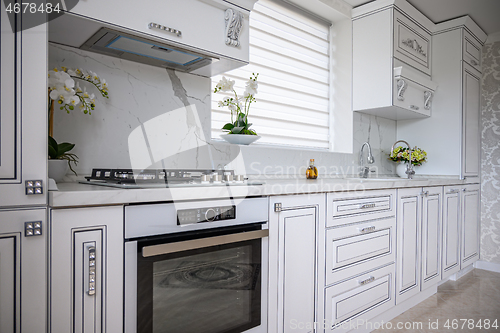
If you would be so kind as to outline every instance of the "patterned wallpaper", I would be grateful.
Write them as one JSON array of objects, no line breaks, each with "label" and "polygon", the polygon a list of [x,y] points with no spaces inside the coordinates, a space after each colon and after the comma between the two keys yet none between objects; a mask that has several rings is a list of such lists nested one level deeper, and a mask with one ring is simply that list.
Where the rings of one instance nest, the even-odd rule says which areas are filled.
[{"label": "patterned wallpaper", "polygon": [[481,260],[496,263],[500,263],[500,198],[499,194],[500,190],[500,42],[486,44],[483,50],[483,75],[482,98],[482,157],[481,170],[482,174],[481,215],[482,226],[481,245]]}]

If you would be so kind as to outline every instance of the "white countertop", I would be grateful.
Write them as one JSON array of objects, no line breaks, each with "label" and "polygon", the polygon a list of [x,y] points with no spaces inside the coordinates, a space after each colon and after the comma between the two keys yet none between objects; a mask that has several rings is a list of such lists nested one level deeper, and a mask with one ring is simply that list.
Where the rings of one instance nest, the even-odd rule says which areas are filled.
[{"label": "white countertop", "polygon": [[49,191],[49,207],[67,207],[109,205],[136,203],[178,201],[212,199],[234,197],[263,196],[320,193],[398,188],[452,185],[460,185],[479,182],[478,178],[467,180],[439,177],[430,177],[426,178],[418,178],[411,180],[399,178],[377,178],[369,179],[351,178],[319,178],[315,180],[309,180],[302,178],[272,179],[268,178],[258,178],[264,185],[210,186],[178,188],[125,189],[75,183],[58,183],[59,191]]}]

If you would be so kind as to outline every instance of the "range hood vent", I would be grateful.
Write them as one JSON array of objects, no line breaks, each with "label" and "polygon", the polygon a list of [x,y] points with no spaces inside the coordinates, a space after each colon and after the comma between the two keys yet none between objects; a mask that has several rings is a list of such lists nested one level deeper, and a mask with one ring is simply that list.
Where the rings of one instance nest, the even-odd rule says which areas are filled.
[{"label": "range hood vent", "polygon": [[102,28],[79,47],[80,49],[94,52],[116,57],[132,61],[164,68],[174,69],[180,71],[189,72],[208,65],[217,60],[198,53],[169,45],[164,44],[126,33],[105,28]]}]

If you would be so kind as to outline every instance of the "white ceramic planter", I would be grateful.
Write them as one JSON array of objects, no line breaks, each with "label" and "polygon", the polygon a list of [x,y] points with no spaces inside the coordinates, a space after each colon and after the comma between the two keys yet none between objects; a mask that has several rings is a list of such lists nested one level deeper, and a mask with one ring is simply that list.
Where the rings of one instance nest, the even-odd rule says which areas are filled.
[{"label": "white ceramic planter", "polygon": [[48,161],[48,176],[53,179],[57,182],[61,182],[68,171],[69,167],[68,162],[67,160],[51,159],[49,160]]},{"label": "white ceramic planter", "polygon": [[260,136],[255,135],[235,134],[224,134],[219,136],[231,144],[248,145],[254,142],[259,139],[260,139]]}]

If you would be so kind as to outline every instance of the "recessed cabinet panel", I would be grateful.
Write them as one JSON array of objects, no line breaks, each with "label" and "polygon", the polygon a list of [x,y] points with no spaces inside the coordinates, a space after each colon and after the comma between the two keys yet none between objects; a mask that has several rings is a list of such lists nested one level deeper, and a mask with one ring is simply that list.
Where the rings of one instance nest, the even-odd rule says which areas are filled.
[{"label": "recessed cabinet panel", "polygon": [[480,155],[480,93],[481,80],[480,76],[470,65],[463,63],[463,134],[462,155],[462,176],[478,176],[479,172]]},{"label": "recessed cabinet panel", "polygon": [[477,260],[479,256],[479,236],[480,226],[479,222],[480,198],[479,185],[473,185],[469,186],[464,186],[462,193],[462,221],[463,225],[462,242],[462,268],[464,268],[468,265]]},{"label": "recessed cabinet panel", "polygon": [[428,75],[431,75],[431,35],[398,11],[394,10],[394,56],[404,62],[405,62]]},{"label": "recessed cabinet panel", "polygon": [[464,30],[463,47],[463,60],[480,72],[482,72],[481,51],[481,46],[477,41],[471,34]]},{"label": "recessed cabinet panel", "polygon": [[460,187],[444,187],[443,214],[443,250],[442,254],[443,264],[442,279],[446,278],[460,270],[460,191]]},{"label": "recessed cabinet panel", "polygon": [[9,237],[0,237],[0,306],[1,310],[0,321],[0,325],[2,332],[17,332],[16,328],[17,326],[16,311],[18,311],[18,307],[16,303],[16,292],[19,286],[16,280],[16,254],[18,255],[16,248],[16,236],[11,236]]},{"label": "recessed cabinet panel", "polygon": [[397,245],[397,270],[396,274],[397,286],[396,303],[398,304],[420,292],[420,245],[421,241],[420,226],[420,197],[421,189],[417,188],[415,189],[404,189],[398,190]]},{"label": "recessed cabinet panel", "polygon": [[1,35],[0,44],[0,61],[1,65],[0,82],[1,95],[0,106],[0,182],[16,180],[19,176],[18,172],[19,160],[19,128],[15,119],[19,117],[18,108],[16,104],[16,94],[18,87],[15,80],[17,72],[16,62],[17,52],[17,37],[12,31],[6,11],[2,8],[0,12]]},{"label": "recessed cabinet panel", "polygon": [[[315,268],[316,246],[315,238],[316,212],[316,208],[310,208],[306,209],[299,209],[292,211],[283,212],[284,219],[281,231],[284,235],[283,253],[284,257],[283,290],[283,332],[288,332],[293,326],[293,322],[310,323],[314,322],[315,312],[314,302],[315,296]],[[312,333],[312,330],[305,328],[305,329],[293,330],[302,333]]]},{"label": "recessed cabinet panel", "polygon": [[103,331],[102,324],[102,302],[105,297],[102,282],[102,243],[103,229],[81,231],[74,233],[73,253],[74,257],[74,307],[75,311],[74,316],[74,321],[75,333],[99,333]]},{"label": "recessed cabinet panel", "polygon": [[396,221],[394,217],[386,219],[372,221],[346,226],[341,228],[327,229],[326,234],[326,285],[330,285],[362,273],[394,262],[395,258],[395,253],[394,249],[395,241],[395,227]]},{"label": "recessed cabinet panel", "polygon": [[438,282],[441,278],[441,251],[442,225],[441,221],[442,211],[442,187],[438,187],[434,188],[424,188],[423,192],[422,207],[422,290]]}]

